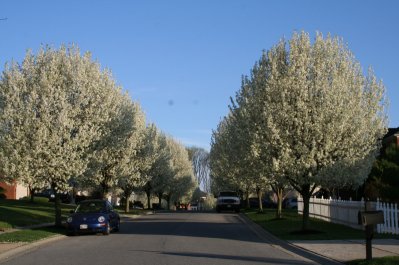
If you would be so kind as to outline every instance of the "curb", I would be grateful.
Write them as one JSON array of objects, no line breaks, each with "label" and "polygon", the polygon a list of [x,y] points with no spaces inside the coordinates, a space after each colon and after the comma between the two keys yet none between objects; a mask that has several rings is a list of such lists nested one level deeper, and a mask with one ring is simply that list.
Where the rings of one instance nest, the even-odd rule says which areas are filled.
[{"label": "curb", "polygon": [[30,243],[24,243],[24,244],[11,249],[4,252],[5,253],[0,253],[0,263],[2,263],[8,260],[17,256],[22,255],[40,247],[41,246],[48,243],[60,240],[67,237],[68,236],[62,235],[56,235],[51,237],[40,240]]},{"label": "curb", "polygon": [[35,225],[23,226],[18,226],[14,227],[15,229],[20,230],[34,229],[38,228],[54,226],[54,222],[50,222],[52,223],[44,223]]},{"label": "curb", "polygon": [[239,215],[244,223],[248,225],[253,232],[263,240],[268,243],[274,247],[279,249],[292,255],[292,254],[303,259],[315,262],[318,264],[327,265],[341,265],[344,264],[338,261],[306,249],[299,247],[288,242],[280,239],[264,229],[259,225],[255,223],[243,213],[240,213]]},{"label": "curb", "polygon": [[135,219],[139,218],[143,216],[152,215],[156,213],[154,212],[146,212],[142,214],[129,214],[121,213],[118,215],[122,218],[128,218]]}]

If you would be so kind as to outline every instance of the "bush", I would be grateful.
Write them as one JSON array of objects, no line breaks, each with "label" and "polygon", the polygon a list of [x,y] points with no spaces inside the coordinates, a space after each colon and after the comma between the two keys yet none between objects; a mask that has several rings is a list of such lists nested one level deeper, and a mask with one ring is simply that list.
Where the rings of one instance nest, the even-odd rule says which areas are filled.
[{"label": "bush", "polygon": [[6,195],[5,194],[6,190],[2,187],[0,187],[0,199],[6,199]]}]

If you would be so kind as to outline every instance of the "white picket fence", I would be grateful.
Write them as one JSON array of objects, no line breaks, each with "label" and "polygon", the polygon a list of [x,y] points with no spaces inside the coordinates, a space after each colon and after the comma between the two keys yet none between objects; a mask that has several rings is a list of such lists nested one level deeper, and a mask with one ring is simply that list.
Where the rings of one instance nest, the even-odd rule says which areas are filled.
[{"label": "white picket fence", "polygon": [[376,206],[376,210],[380,210],[384,212],[384,224],[381,224],[377,225],[377,231],[378,233],[382,233],[399,234],[398,217],[398,209],[397,204],[386,203],[380,202],[378,199]]},{"label": "white picket fence", "polygon": [[[310,198],[309,213],[310,217],[321,219],[330,222],[342,224],[359,229],[363,229],[363,226],[358,224],[358,211],[364,211],[365,207],[365,201],[353,201],[318,198]],[[377,233],[386,233],[399,234],[397,205],[384,203],[379,201],[375,202],[368,201],[367,204],[367,210],[382,210],[384,213],[384,217],[385,223],[377,226]],[[303,200],[300,196],[298,199],[298,213],[303,214]]]}]

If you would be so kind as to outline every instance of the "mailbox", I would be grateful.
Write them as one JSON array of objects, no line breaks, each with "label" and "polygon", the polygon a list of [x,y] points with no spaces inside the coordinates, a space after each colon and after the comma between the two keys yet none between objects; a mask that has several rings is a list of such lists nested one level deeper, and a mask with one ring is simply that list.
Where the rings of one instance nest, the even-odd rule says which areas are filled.
[{"label": "mailbox", "polygon": [[379,224],[385,223],[384,222],[384,215],[383,211],[359,211],[358,218],[358,222],[364,226]]}]

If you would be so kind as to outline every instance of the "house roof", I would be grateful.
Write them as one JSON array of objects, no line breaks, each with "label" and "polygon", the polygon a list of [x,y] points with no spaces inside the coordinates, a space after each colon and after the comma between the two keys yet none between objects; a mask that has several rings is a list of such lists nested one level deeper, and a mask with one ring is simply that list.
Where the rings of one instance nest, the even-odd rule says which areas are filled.
[{"label": "house roof", "polygon": [[393,135],[399,135],[399,127],[397,128],[388,128],[388,132],[387,133],[383,138],[383,139],[391,137]]}]

